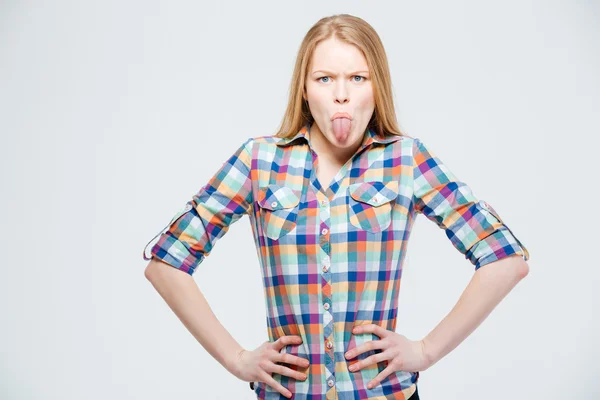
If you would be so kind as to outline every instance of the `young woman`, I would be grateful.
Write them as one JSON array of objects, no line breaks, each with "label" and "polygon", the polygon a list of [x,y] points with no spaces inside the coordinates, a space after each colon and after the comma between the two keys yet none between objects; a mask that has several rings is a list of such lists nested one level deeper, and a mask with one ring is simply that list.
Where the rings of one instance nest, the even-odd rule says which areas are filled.
[{"label": "young woman", "polygon": [[[391,82],[385,50],[375,30],[362,19],[344,14],[321,19],[306,33],[296,61],[287,109],[280,130],[275,135],[248,138],[161,232],[159,241],[153,246],[145,274],[196,339],[231,373],[249,383],[259,399],[295,398],[300,399],[418,399],[417,383],[420,371],[426,370],[463,341],[527,272],[529,253],[489,204],[476,198],[469,187],[452,173],[423,141],[399,131],[392,100]],[[476,273],[454,310],[422,340],[411,340],[395,331],[402,268],[411,229],[419,212],[443,229],[452,243],[474,266]],[[191,276],[219,239],[246,213],[250,219],[263,277],[269,340],[254,350],[243,349],[219,323]]]}]

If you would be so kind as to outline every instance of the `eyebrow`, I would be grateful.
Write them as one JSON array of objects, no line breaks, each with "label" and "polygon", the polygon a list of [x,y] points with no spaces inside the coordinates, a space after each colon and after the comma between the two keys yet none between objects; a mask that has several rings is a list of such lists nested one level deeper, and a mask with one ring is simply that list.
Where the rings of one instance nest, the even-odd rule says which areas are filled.
[{"label": "eyebrow", "polygon": [[[321,72],[329,74],[334,74],[330,71],[324,70],[317,70],[312,72],[313,75],[319,72]],[[356,71],[351,73],[352,75],[360,73],[368,73],[370,72],[365,70],[363,71]]]}]

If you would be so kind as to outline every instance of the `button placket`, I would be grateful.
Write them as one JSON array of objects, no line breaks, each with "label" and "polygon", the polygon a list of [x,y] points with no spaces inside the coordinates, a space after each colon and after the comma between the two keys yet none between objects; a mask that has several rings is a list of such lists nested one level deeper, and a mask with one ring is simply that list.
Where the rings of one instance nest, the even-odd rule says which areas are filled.
[{"label": "button placket", "polygon": [[328,272],[330,268],[330,260],[329,256],[325,255],[323,258],[322,264],[322,268],[323,272]]},{"label": "button placket", "polygon": [[318,193],[319,213],[320,218],[319,233],[319,239],[321,259],[321,267],[323,272],[321,276],[321,282],[323,326],[323,336],[325,352],[325,363],[328,379],[327,385],[332,389],[328,390],[326,398],[336,398],[335,387],[335,350],[333,325],[334,327],[332,297],[332,277],[330,271],[331,261],[329,252],[331,247],[330,244],[331,237],[330,232],[330,203],[322,193]]}]

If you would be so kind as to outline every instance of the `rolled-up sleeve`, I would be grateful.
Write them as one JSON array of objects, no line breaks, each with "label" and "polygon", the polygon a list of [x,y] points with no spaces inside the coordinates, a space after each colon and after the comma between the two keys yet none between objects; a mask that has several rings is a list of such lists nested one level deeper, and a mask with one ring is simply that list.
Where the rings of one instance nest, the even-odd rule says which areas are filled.
[{"label": "rolled-up sleeve", "polygon": [[[253,138],[248,138],[210,179],[185,205],[182,209],[175,214],[170,223],[153,238],[145,247],[143,253],[143,259],[149,260],[155,257],[191,275],[195,272],[198,265],[209,255],[218,239],[226,233],[231,225],[252,209],[251,165]],[[152,247],[150,257],[146,256],[146,251],[151,242],[160,235],[159,240]]]},{"label": "rolled-up sleeve", "polygon": [[522,256],[524,260],[529,260],[529,253],[527,249],[508,227],[493,207],[485,201],[477,199],[468,185],[458,179],[438,157],[418,138],[414,138],[413,145],[413,200],[416,211],[424,215],[443,229],[455,248],[464,255],[474,265],[476,270],[482,266],[508,256],[517,254]]}]

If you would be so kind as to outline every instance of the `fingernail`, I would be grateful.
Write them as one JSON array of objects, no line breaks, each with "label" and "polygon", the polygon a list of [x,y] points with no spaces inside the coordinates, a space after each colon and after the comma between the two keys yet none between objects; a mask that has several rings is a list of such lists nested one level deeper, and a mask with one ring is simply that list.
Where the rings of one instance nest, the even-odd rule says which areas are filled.
[{"label": "fingernail", "polygon": [[353,354],[352,352],[348,352],[347,354],[346,352],[346,357],[348,358],[352,358]]}]

